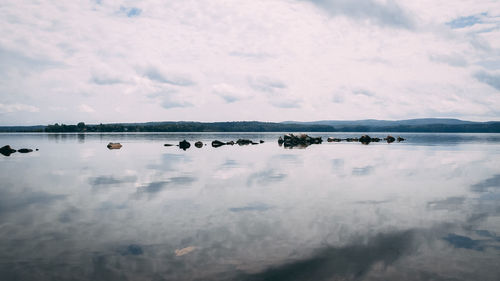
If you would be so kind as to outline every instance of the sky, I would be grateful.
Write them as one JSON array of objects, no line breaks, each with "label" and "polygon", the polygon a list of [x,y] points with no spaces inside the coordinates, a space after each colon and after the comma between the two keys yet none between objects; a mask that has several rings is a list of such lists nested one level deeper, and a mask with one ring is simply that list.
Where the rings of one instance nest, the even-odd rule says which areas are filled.
[{"label": "sky", "polygon": [[132,122],[163,121],[287,121],[382,119],[392,120],[431,117],[455,118],[478,121],[500,120],[500,1],[474,0],[407,0],[176,0],[113,1],[101,0],[46,1],[1,0],[0,8],[0,125],[18,125]]}]

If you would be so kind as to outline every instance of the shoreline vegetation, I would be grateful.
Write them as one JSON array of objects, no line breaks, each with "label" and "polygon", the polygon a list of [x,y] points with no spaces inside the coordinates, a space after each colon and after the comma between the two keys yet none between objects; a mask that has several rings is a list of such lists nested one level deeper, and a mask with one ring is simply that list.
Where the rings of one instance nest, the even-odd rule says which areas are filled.
[{"label": "shoreline vegetation", "polygon": [[466,121],[455,119],[427,118],[425,119],[414,119],[394,121],[378,120],[332,121],[299,122],[291,121],[278,123],[272,122],[245,121],[225,122],[190,122],[186,121],[174,122],[121,123],[99,124],[87,124],[80,122],[75,125],[60,124],[31,126],[0,126],[0,132],[20,132],[73,133],[98,132],[398,132],[447,133],[500,133],[500,121],[478,122]]}]

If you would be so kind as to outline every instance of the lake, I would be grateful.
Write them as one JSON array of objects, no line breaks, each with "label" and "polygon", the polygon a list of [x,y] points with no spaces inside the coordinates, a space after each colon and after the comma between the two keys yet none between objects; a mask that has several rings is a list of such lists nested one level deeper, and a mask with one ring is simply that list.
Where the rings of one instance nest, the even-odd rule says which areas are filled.
[{"label": "lake", "polygon": [[[304,149],[285,149],[276,142],[281,133],[104,134],[0,134],[0,146],[8,144],[17,149],[25,147],[40,150],[25,154],[0,155],[0,280],[423,280],[500,280],[500,134],[391,134],[407,138],[404,142],[363,144],[343,142],[312,145]],[[240,137],[265,142],[257,145],[210,147],[211,140],[235,141]],[[360,133],[309,133],[313,136],[360,137]],[[193,144],[186,152],[175,146],[165,148],[164,143],[178,144],[184,138]],[[118,150],[110,150],[105,146],[110,142],[119,142],[124,146]],[[194,147],[193,142],[200,140],[208,145],[201,148]],[[384,137],[386,133],[370,133],[371,136]]]}]

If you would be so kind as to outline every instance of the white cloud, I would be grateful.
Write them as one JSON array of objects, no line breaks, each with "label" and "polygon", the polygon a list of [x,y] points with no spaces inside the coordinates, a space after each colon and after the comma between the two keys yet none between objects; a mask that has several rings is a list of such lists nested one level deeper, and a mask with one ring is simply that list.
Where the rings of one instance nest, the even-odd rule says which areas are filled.
[{"label": "white cloud", "polygon": [[36,107],[31,105],[21,104],[18,103],[14,104],[1,104],[0,102],[0,113],[6,113],[23,112],[27,112],[34,113],[39,112],[39,108]]},{"label": "white cloud", "polygon": [[[152,0],[138,1],[76,1],[56,2],[45,0],[30,2],[7,0],[2,3],[0,17],[0,93],[2,100],[2,112],[9,112],[9,117],[0,119],[2,125],[24,124],[30,120],[39,120],[43,123],[74,123],[82,120],[88,123],[175,120],[223,121],[228,120],[260,120],[269,121],[380,118],[389,119],[448,116],[476,120],[499,119],[500,97],[497,83],[500,64],[500,7],[496,1],[482,0],[447,1],[343,0],[264,0],[242,1],[204,0],[169,1]],[[31,110],[14,110],[12,105],[32,105]],[[54,106],[78,110],[53,110]]]},{"label": "white cloud", "polygon": [[80,112],[87,113],[94,113],[95,111],[92,107],[86,104],[81,104],[78,108]]}]

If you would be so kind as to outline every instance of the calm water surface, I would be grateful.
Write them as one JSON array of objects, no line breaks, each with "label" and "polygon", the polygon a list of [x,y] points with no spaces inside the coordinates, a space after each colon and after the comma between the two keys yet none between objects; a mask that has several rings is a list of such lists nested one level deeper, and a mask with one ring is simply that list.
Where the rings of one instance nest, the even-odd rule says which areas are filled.
[{"label": "calm water surface", "polygon": [[[0,134],[0,146],[8,144],[17,149],[24,147],[40,149],[28,154],[15,153],[7,157],[0,154],[0,280],[500,280],[500,134],[402,134],[408,141],[401,143],[325,143],[302,149],[285,149],[277,144],[278,134],[226,134]],[[212,140],[235,140],[239,138],[262,139],[265,143],[252,146],[227,146],[216,148],[209,146]],[[163,143],[178,143],[182,138],[192,142],[200,140],[209,145],[183,151],[176,147],[164,147]],[[121,150],[107,150],[106,144],[111,141],[123,143]],[[312,134],[314,136],[352,137],[360,134]],[[381,138],[387,134],[370,134]]]}]

